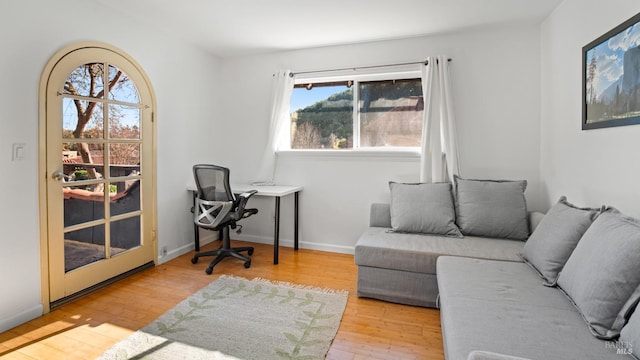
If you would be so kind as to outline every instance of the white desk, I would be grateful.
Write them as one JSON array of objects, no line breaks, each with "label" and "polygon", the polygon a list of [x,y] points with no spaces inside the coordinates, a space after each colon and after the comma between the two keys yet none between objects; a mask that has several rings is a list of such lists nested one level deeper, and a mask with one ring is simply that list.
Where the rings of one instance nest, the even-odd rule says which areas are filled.
[{"label": "white desk", "polygon": [[[231,184],[231,188],[234,193],[241,193],[253,190],[259,191],[254,196],[275,197],[275,212],[274,235],[274,264],[278,264],[279,252],[280,213],[280,199],[285,196],[294,194],[294,250],[298,250],[299,246],[299,227],[298,222],[299,196],[299,192],[303,190],[303,187],[299,186],[282,185],[266,186],[262,185],[256,186],[249,184],[237,183],[239,184]],[[195,235],[194,233],[195,246],[195,250],[199,252],[199,231],[194,224]],[[194,183],[189,183],[186,190],[193,192],[195,198],[197,189]]]}]

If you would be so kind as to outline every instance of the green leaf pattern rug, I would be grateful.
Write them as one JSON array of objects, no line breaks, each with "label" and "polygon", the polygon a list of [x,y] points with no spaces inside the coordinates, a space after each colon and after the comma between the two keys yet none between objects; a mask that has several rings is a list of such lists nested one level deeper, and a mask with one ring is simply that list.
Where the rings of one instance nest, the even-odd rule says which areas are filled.
[{"label": "green leaf pattern rug", "polygon": [[[223,275],[158,318],[150,324],[109,349],[100,359],[276,359],[296,359],[303,360],[324,359],[339,326],[347,301],[348,293],[342,290],[322,289],[260,279],[251,280]],[[158,289],[158,297],[163,292],[171,289]]]}]

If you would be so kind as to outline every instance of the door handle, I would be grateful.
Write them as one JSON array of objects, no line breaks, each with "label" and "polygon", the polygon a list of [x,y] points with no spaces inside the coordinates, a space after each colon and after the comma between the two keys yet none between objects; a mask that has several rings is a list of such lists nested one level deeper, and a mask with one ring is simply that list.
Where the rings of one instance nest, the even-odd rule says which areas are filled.
[{"label": "door handle", "polygon": [[68,180],[69,178],[70,177],[64,174],[64,173],[60,171],[57,171],[52,174],[52,179],[59,181],[60,181],[63,179]]}]

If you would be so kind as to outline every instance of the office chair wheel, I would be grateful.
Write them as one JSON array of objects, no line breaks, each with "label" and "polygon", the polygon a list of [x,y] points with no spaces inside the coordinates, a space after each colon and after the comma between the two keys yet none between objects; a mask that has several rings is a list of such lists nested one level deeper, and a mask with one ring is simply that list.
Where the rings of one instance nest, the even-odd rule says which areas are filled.
[{"label": "office chair wheel", "polygon": [[244,264],[244,265],[245,268],[249,268],[251,264],[251,263],[250,261],[246,261]]},{"label": "office chair wheel", "polygon": [[248,253],[249,256],[253,255],[254,251],[254,249],[250,249],[249,248]]},{"label": "office chair wheel", "polygon": [[197,257],[193,257],[191,260],[192,264],[196,264],[198,262],[198,258]]},{"label": "office chair wheel", "polygon": [[210,267],[206,269],[205,272],[207,275],[211,275],[213,271],[213,268]]}]

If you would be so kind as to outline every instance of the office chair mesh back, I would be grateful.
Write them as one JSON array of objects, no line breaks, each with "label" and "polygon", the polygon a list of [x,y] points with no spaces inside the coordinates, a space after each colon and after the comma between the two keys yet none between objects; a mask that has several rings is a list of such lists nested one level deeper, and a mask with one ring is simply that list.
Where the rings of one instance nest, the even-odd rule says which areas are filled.
[{"label": "office chair mesh back", "polygon": [[194,168],[195,179],[198,190],[198,197],[208,201],[234,201],[235,199],[233,195],[229,190],[228,182],[229,180],[229,170],[225,168],[210,165],[205,167],[198,167]]}]

